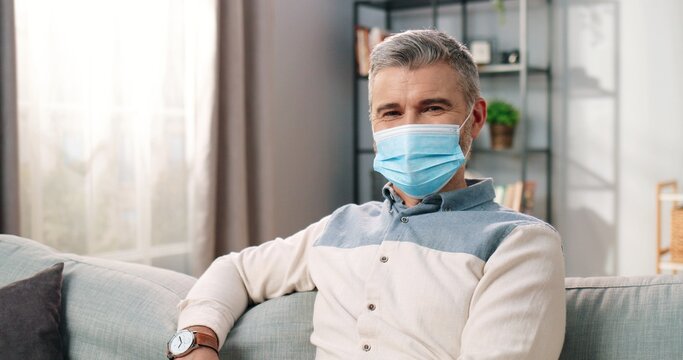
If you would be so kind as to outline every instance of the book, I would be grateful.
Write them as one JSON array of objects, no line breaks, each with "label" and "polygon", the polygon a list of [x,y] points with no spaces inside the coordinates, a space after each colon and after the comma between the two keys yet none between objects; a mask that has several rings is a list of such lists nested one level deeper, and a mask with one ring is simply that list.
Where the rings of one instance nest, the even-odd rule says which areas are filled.
[{"label": "book", "polygon": [[535,203],[535,191],[537,186],[536,181],[531,180],[527,180],[524,184],[523,197],[524,195],[524,208],[522,212],[529,213],[533,210]]},{"label": "book", "polygon": [[503,204],[502,203],[504,196],[506,187],[501,185],[497,185],[494,187],[495,193],[494,203],[495,202],[501,204]]},{"label": "book", "polygon": [[522,209],[523,187],[523,183],[520,181],[518,181],[512,184],[512,190],[513,194],[510,206],[509,207],[516,211],[520,212],[524,209]]},{"label": "book", "polygon": [[370,28],[357,25],[355,27],[355,47],[357,71],[359,75],[366,76],[369,74],[370,66],[370,56],[372,49],[391,34],[378,27],[374,27]]},{"label": "book", "polygon": [[359,74],[363,76],[367,76],[369,72],[369,31],[367,28],[360,26],[356,26],[356,40],[355,44],[356,50],[356,54],[357,70]]},{"label": "book", "polygon": [[512,184],[508,184],[505,189],[505,194],[503,198],[503,202],[501,204],[502,206],[515,210],[512,206],[514,195],[514,183]]}]

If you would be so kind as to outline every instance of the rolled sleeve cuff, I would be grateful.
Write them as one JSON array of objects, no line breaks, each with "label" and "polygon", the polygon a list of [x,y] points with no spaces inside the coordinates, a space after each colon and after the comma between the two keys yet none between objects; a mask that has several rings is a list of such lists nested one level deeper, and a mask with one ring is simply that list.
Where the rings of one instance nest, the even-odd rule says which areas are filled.
[{"label": "rolled sleeve cuff", "polygon": [[225,314],[218,310],[209,302],[198,300],[186,299],[177,304],[180,311],[178,322],[178,330],[193,326],[204,326],[213,330],[218,337],[219,351],[222,347],[228,334],[228,329],[232,328],[234,321],[228,318]]}]

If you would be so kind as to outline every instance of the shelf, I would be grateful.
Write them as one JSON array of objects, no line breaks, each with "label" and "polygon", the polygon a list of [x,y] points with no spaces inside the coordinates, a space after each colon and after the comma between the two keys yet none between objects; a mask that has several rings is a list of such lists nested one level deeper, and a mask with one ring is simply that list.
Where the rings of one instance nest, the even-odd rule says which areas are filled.
[{"label": "shelf", "polygon": [[659,196],[659,200],[664,201],[683,201],[683,193],[676,194],[674,193],[668,193],[666,194],[660,194]]},{"label": "shelf", "polygon": [[[545,106],[545,119],[538,118],[546,123],[545,140],[538,141],[534,138],[534,143],[544,145],[532,146],[526,136],[511,149],[493,150],[484,143],[478,144],[481,148],[472,149],[473,157],[478,159],[473,166],[487,166],[489,162],[495,163],[500,162],[506,165],[500,169],[494,169],[492,175],[506,175],[512,175],[526,181],[531,170],[536,171],[539,164],[544,163],[545,180],[541,180],[544,185],[544,207],[539,212],[547,222],[552,223],[552,195],[552,171],[553,166],[552,145],[552,69],[550,63],[540,63],[530,64],[527,56],[522,64],[495,63],[478,66],[478,73],[483,82],[495,84],[509,80],[519,83],[519,91],[512,92],[520,96],[521,112],[528,113],[530,107]],[[353,25],[359,24],[359,13],[364,10],[373,15],[372,20],[378,23],[384,17],[383,28],[392,30],[392,13],[405,17],[417,16],[420,20],[431,13],[432,27],[437,29],[442,11],[447,9],[446,5],[454,5],[461,8],[457,14],[450,14],[459,17],[460,35],[465,42],[470,38],[468,31],[472,26],[471,21],[479,22],[479,17],[474,15],[482,10],[495,14],[496,10],[491,4],[491,0],[363,0],[354,2]],[[367,85],[369,76],[358,74],[358,67],[354,67],[354,85],[353,89],[354,113],[353,121],[354,141],[354,198],[356,202],[369,201],[368,194],[376,192],[377,183],[368,181],[368,174],[372,174],[372,158],[375,153],[371,146],[365,141],[361,144],[364,135],[359,130],[360,105],[366,103],[359,98],[366,95],[362,87]],[[528,35],[530,1],[506,1],[518,13],[519,31],[516,38],[521,40],[517,45],[520,54],[529,54]],[[530,104],[528,84],[531,80],[536,81],[547,81],[546,100],[541,104],[535,101]],[[539,9],[539,16],[547,17],[547,28],[552,24],[551,2],[545,2]],[[431,9],[418,14],[402,11],[417,8]],[[519,164],[519,172],[507,166],[512,164]],[[551,46],[551,33],[547,32],[547,46]],[[470,9],[468,5],[475,4],[481,5]],[[492,28],[493,38],[498,37]],[[521,41],[523,35],[528,41]],[[353,61],[357,64],[355,53]],[[371,192],[368,186],[374,186]]]},{"label": "shelf", "polygon": [[[498,75],[519,74],[522,70],[522,64],[492,64],[490,65],[482,65],[478,66],[479,74],[482,75]],[[549,68],[537,67],[530,67],[526,68],[530,74],[549,74]]]},{"label": "shelf", "polygon": [[[490,65],[482,65],[478,66],[479,76],[511,75],[518,75],[522,70],[522,64],[492,64]],[[529,74],[549,74],[550,70],[547,68],[541,67],[531,66],[527,68]],[[369,76],[356,73],[356,78],[360,80],[367,80]]]},{"label": "shelf", "polygon": [[[478,154],[496,155],[503,156],[522,156],[522,151],[518,149],[514,149],[496,150],[489,148],[475,148],[471,150],[475,156]],[[530,148],[526,150],[526,154],[550,154],[550,149],[546,148]]]},{"label": "shelf", "polygon": [[[515,149],[495,150],[488,148],[476,148],[472,150],[472,154],[484,154],[504,156],[521,156],[522,154],[521,150]],[[546,148],[527,148],[527,154],[550,154],[550,149]],[[361,148],[356,150],[358,154],[374,154],[374,149]]]},{"label": "shelf", "polygon": [[667,261],[665,262],[661,262],[659,266],[661,270],[669,270],[682,271],[683,269],[683,263],[680,263]]},{"label": "shelf", "polygon": [[[378,0],[376,1],[367,1],[357,2],[358,5],[372,7],[381,9],[402,10],[416,8],[430,7],[434,5],[432,0]],[[443,5],[462,4],[464,0],[436,0],[435,2],[437,7]],[[490,0],[467,0],[466,3],[485,2],[490,2]]]}]

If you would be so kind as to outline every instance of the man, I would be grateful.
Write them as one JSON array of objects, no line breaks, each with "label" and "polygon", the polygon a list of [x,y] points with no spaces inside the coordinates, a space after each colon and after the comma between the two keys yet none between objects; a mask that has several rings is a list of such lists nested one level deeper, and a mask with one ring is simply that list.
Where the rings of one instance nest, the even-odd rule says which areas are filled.
[{"label": "man", "polygon": [[[495,203],[492,180],[465,180],[463,164],[486,119],[486,102],[480,95],[477,69],[465,47],[444,33],[432,30],[402,32],[389,38],[372,50],[369,80],[370,116],[376,147],[375,168],[391,182],[383,188],[384,202],[346,205],[295,235],[217,258],[180,305],[179,329],[191,328],[221,346],[234,323],[251,302],[257,303],[296,291],[318,290],[313,318],[314,330],[310,340],[317,348],[317,359],[557,359],[563,343],[565,322],[564,273],[560,237],[552,227],[532,217],[504,209]],[[185,359],[218,359],[215,351],[205,345],[189,353]],[[180,342],[192,340],[186,331],[169,343],[182,349]]]}]

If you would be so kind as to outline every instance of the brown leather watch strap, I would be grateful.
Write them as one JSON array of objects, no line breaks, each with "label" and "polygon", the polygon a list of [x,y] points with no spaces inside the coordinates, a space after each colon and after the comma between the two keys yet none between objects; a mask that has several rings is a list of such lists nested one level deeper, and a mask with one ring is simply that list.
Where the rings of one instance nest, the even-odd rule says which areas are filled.
[{"label": "brown leather watch strap", "polygon": [[195,331],[195,338],[197,345],[209,347],[218,353],[218,341],[214,336],[200,332]]}]

